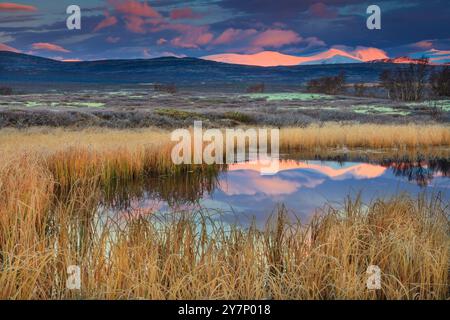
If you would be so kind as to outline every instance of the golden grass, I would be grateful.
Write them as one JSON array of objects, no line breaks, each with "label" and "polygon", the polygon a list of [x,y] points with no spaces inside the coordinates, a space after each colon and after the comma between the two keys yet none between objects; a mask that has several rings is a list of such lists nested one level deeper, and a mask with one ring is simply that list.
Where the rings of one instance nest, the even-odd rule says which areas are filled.
[{"label": "golden grass", "polygon": [[336,123],[329,123],[324,125],[312,125],[305,128],[289,128],[281,129],[280,136],[280,149],[284,150],[301,149],[308,149],[320,147],[338,147],[357,148],[361,147],[370,148],[408,148],[442,146],[450,146],[450,127],[446,125],[385,125],[377,124],[343,125]]},{"label": "golden grass", "polygon": [[[292,149],[307,149],[323,147],[339,147],[356,148],[360,147],[373,148],[401,148],[450,146],[450,126],[444,124],[398,125],[372,124],[350,124],[326,123],[321,125],[312,125],[302,128],[281,128],[280,133],[280,146],[281,150]],[[34,128],[25,130],[9,129],[0,129],[0,150],[17,152],[17,150],[52,150],[71,147],[87,146],[96,150],[115,150],[119,147],[126,147],[130,149],[142,146],[156,148],[170,143],[170,131],[156,128],[138,129],[110,129],[100,128],[77,130],[46,128]]]},{"label": "golden grass", "polygon": [[[161,221],[161,217],[134,217],[100,223],[102,214],[97,207],[100,191],[95,184],[71,189],[71,195],[62,202],[52,198],[52,180],[49,172],[38,170],[33,159],[25,159],[21,162],[0,170],[0,250],[1,254],[0,299],[60,299],[67,298],[90,299],[267,299],[448,299],[448,270],[450,239],[448,220],[448,208],[436,198],[427,201],[422,198],[415,200],[403,195],[389,200],[378,200],[366,207],[358,201],[348,201],[343,210],[328,208],[307,226],[289,222],[283,208],[269,221],[265,230],[224,225],[211,220],[205,212],[180,213]],[[79,265],[82,270],[82,287],[80,291],[66,289],[67,269],[68,265]],[[378,265],[382,271],[382,290],[366,289],[366,270],[369,265]]]},{"label": "golden grass", "polygon": [[[126,219],[122,221],[102,220],[106,215],[97,207],[105,189],[111,185],[133,180],[148,174],[168,174],[193,168],[178,168],[171,163],[169,133],[158,129],[124,130],[94,129],[77,131],[57,129],[33,129],[29,130],[1,130],[0,136],[0,299],[47,299],[80,298],[121,299],[130,298],[165,299],[255,299],[259,298],[292,299],[448,299],[448,268],[450,243],[447,205],[435,198],[428,201],[400,196],[390,200],[378,200],[366,207],[359,202],[348,202],[344,210],[326,209],[322,217],[314,219],[309,226],[289,222],[282,208],[265,229],[230,227],[211,220],[207,214],[193,212],[174,216],[163,223],[155,217]],[[330,124],[324,127],[282,129],[282,147],[296,149],[320,147],[409,147],[425,145],[448,146],[450,137],[447,126],[378,126],[364,125],[353,127]],[[382,290],[370,291],[365,287],[366,267],[373,263],[382,269]],[[70,264],[82,267],[82,291],[66,290],[67,268]],[[211,169],[200,166],[200,172]]]}]

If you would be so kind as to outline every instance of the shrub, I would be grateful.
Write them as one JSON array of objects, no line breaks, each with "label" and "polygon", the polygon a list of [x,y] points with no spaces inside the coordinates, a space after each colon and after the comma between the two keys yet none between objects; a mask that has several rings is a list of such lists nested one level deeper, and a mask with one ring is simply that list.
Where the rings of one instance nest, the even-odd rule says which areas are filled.
[{"label": "shrub", "polygon": [[423,97],[429,70],[429,61],[427,58],[417,59],[417,63],[410,63],[407,67],[403,66],[399,66],[397,69],[392,71],[388,70],[382,72],[379,78],[382,86],[388,91],[388,98],[395,100],[408,101],[417,101],[422,100]]},{"label": "shrub", "polygon": [[362,97],[366,95],[366,93],[367,87],[362,83],[355,83],[354,86],[354,94],[359,97]]},{"label": "shrub", "polygon": [[265,91],[265,84],[263,83],[259,83],[261,84],[258,84],[247,87],[246,92],[247,93],[264,93]]},{"label": "shrub", "polygon": [[226,112],[224,115],[225,118],[237,121],[243,123],[248,123],[252,122],[252,118],[248,115],[240,112]]},{"label": "shrub", "polygon": [[432,90],[433,93],[437,96],[450,96],[450,68],[448,65],[439,72],[434,72],[430,78],[430,82]]},{"label": "shrub", "polygon": [[12,88],[8,87],[0,87],[0,95],[12,95],[13,93],[13,92]]},{"label": "shrub", "polygon": [[337,94],[343,92],[345,85],[345,73],[341,72],[338,76],[323,77],[319,78],[308,81],[307,86],[307,92],[317,93],[332,94]]},{"label": "shrub", "polygon": [[205,117],[195,112],[181,110],[173,109],[167,109],[161,108],[155,110],[155,113],[162,116],[167,116],[175,119],[182,120],[191,119],[189,118],[198,119],[204,119]]},{"label": "shrub", "polygon": [[161,92],[173,94],[177,93],[177,88],[175,84],[154,84],[154,90],[157,92]]}]

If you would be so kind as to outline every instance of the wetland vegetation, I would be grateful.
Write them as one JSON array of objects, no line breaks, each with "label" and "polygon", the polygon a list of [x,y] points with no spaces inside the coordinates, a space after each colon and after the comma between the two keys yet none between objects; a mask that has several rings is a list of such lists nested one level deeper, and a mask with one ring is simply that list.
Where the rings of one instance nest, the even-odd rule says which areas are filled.
[{"label": "wetland vegetation", "polygon": [[[440,193],[421,193],[417,196],[405,193],[365,201],[360,196],[343,198],[340,204],[323,204],[308,218],[294,217],[282,203],[261,224],[256,221],[244,224],[223,219],[221,211],[191,205],[220,185],[220,175],[234,168],[211,166],[174,166],[170,160],[171,143],[168,131],[158,128],[127,130],[93,128],[81,130],[71,129],[34,128],[26,130],[6,129],[1,130],[0,191],[0,297],[11,299],[60,299],[65,298],[138,299],[448,299],[448,268],[450,240],[448,216],[448,195]],[[444,125],[347,125],[330,123],[302,128],[283,128],[280,134],[282,152],[297,152],[302,159],[333,159],[346,162],[365,156],[383,165],[408,175],[417,175],[417,164],[405,162],[414,155],[429,158],[420,168],[435,168],[437,177],[447,177],[450,140],[449,128]],[[378,265],[382,271],[382,290],[366,290],[367,270],[368,265]],[[82,290],[66,289],[67,268],[70,264],[81,266]],[[171,205],[172,211],[162,211],[152,205],[155,197]],[[380,170],[371,165],[354,167],[351,172],[364,175],[363,168]],[[318,166],[313,163],[305,167],[307,172]],[[348,172],[345,167],[325,169]],[[147,199],[142,206],[135,203],[140,198]],[[427,176],[427,171],[420,171],[419,180]]]}]

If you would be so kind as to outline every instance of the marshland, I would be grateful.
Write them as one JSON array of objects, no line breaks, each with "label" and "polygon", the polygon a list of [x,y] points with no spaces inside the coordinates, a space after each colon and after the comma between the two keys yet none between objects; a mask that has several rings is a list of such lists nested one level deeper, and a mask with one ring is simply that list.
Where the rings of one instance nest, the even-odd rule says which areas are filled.
[{"label": "marshland", "polygon": [[[246,162],[226,165],[174,165],[171,160],[170,130],[159,128],[130,129],[33,127],[25,129],[5,128],[0,131],[0,261],[0,297],[7,299],[366,299],[445,299],[449,298],[448,271],[450,240],[448,227],[450,130],[446,124],[366,124],[329,122],[298,127],[285,127],[280,130],[280,173],[262,178],[254,164]],[[66,289],[67,268],[71,265],[81,266],[81,290]],[[369,265],[378,265],[381,271],[381,290],[368,290],[366,285]]]},{"label": "marshland", "polygon": [[[176,69],[179,83],[108,83],[104,73],[97,70],[91,74],[96,84],[76,83],[77,69],[60,75],[76,82],[69,85],[55,81],[49,86],[38,77],[51,79],[55,75],[16,73],[19,80],[0,90],[0,298],[9,299],[449,299],[449,233],[450,107],[448,97],[449,69],[430,66],[426,63],[401,67],[379,64],[344,67],[353,83],[346,83],[343,72],[329,76],[343,66],[318,66],[296,74],[287,69],[245,69],[214,64],[201,70],[204,74],[191,73],[191,60],[162,59],[163,72],[138,74],[163,79]],[[175,165],[171,156],[175,142],[170,140],[172,129],[192,128],[194,121],[202,121],[203,128],[279,129],[279,172],[269,176],[260,175],[260,164],[245,160],[224,165]],[[70,266],[80,267],[80,288],[67,287]],[[373,265],[380,269],[380,284],[376,289],[368,286]],[[250,73],[245,82],[236,82],[235,71]],[[171,63],[187,65],[186,74],[178,68],[166,68]],[[296,80],[307,77],[301,86],[287,80]],[[268,84],[249,82],[263,77]],[[375,83],[359,82],[362,78],[373,79]],[[428,78],[426,68],[434,68]]]},{"label": "marshland", "polygon": [[450,300],[450,47],[448,9],[441,1],[381,1],[376,5],[353,1],[212,1],[80,0],[66,8],[65,1],[0,1],[0,299],[21,300],[168,299],[324,300],[354,299],[383,300]]}]

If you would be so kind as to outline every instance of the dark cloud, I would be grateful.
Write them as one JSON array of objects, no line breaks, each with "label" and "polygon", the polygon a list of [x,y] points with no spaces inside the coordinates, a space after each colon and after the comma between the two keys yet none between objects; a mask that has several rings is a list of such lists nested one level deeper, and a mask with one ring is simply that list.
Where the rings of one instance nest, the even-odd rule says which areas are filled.
[{"label": "dark cloud", "polygon": [[[68,31],[65,25],[65,11],[61,2],[27,1],[28,4],[39,8],[37,12],[26,14],[22,12],[0,13],[0,30],[11,40],[8,45],[26,52],[33,43],[53,43],[63,45],[67,50],[81,58],[143,57],[169,51],[178,55],[201,56],[215,53],[234,52],[247,52],[259,50],[277,50],[283,52],[300,53],[311,52],[338,45],[350,48],[360,46],[381,48],[395,55],[410,50],[421,50],[438,46],[442,50],[449,49],[450,11],[448,0],[437,0],[406,2],[399,0],[376,0],[382,11],[382,29],[373,31],[366,28],[366,7],[373,3],[356,0],[219,0],[215,1],[201,0],[184,1],[180,0],[112,0],[96,1],[78,0],[83,12],[82,30]],[[422,43],[416,48],[411,47],[415,43]]]}]

